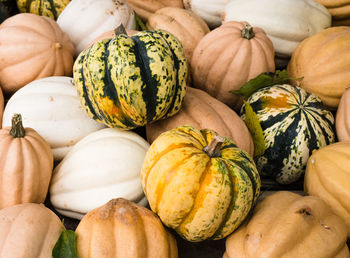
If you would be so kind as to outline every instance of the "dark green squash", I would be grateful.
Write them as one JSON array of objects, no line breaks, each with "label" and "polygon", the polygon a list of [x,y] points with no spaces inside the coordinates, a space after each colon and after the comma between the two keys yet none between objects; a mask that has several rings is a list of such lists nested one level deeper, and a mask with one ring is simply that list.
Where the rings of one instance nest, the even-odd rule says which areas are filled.
[{"label": "dark green squash", "polygon": [[56,20],[65,7],[66,7],[71,0],[17,0],[17,4],[19,11],[23,13],[26,12],[36,14],[42,16],[46,16]]}]

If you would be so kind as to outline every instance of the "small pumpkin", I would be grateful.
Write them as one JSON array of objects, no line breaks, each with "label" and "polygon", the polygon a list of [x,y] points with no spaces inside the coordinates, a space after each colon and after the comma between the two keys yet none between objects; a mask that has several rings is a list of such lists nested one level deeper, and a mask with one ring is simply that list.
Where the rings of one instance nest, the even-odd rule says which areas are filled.
[{"label": "small pumpkin", "polygon": [[39,15],[48,17],[56,21],[58,17],[63,10],[71,0],[16,0],[18,8],[21,13],[31,13]]},{"label": "small pumpkin", "polygon": [[183,238],[189,241],[198,242],[209,238],[214,240],[223,238],[230,234],[239,226],[255,203],[260,192],[260,179],[254,163],[249,154],[239,148],[228,138],[219,136],[213,131],[208,129],[200,130],[190,126],[181,126],[163,133],[153,142],[145,157],[141,172],[142,186],[151,208],[160,218],[166,226],[172,228]]},{"label": "small pumpkin", "polygon": [[342,219],[334,214],[328,206],[320,198],[313,196],[302,196],[291,192],[281,191],[270,195],[260,202],[253,211],[251,218],[247,221],[235,232],[226,239],[226,250],[223,256],[225,258],[243,257],[246,258],[261,258],[263,257],[276,258],[282,257],[287,258],[304,257],[345,258],[350,258],[349,250],[346,243],[347,237],[345,225]]},{"label": "small pumpkin", "polygon": [[335,122],[337,136],[339,141],[350,141],[350,113],[349,115],[350,109],[350,90],[348,87],[343,94],[340,100],[340,101],[336,114],[336,124]]},{"label": "small pumpkin", "polygon": [[315,0],[326,7],[331,14],[332,16],[332,25],[335,26],[342,26],[346,25],[349,26],[350,24],[350,0]]},{"label": "small pumpkin", "polygon": [[30,128],[23,128],[21,117],[19,114],[15,114],[12,119],[12,127],[7,127],[0,130],[0,181],[1,185],[0,192],[0,209],[22,203],[43,203],[47,194],[53,167],[53,156],[49,145],[36,131]]}]

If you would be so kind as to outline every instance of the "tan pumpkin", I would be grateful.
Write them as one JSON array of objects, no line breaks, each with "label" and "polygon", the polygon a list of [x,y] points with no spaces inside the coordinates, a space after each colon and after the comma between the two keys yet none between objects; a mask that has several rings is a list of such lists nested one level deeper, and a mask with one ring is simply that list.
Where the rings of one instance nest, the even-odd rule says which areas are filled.
[{"label": "tan pumpkin", "polygon": [[152,30],[155,29],[160,29],[165,30],[171,33],[179,39],[183,46],[183,47],[187,61],[190,62],[194,50],[199,41],[210,31],[208,26],[202,18],[191,11],[180,8],[174,7],[165,7],[157,11],[148,18],[147,27]]},{"label": "tan pumpkin", "polygon": [[53,167],[53,155],[49,144],[34,130],[30,128],[23,128],[21,116],[16,113],[12,120],[12,128],[7,127],[0,130],[0,209],[22,203],[43,203],[47,194]]},{"label": "tan pumpkin", "polygon": [[242,119],[231,109],[223,103],[212,97],[204,91],[194,88],[188,87],[182,108],[176,115],[170,118],[158,121],[147,125],[146,130],[147,140],[151,143],[162,133],[182,125],[188,124],[196,128],[201,129],[209,128],[215,131],[220,135],[225,136],[231,139],[236,143],[238,147],[246,151],[252,156],[254,152],[254,145],[250,133]]},{"label": "tan pumpkin", "polygon": [[2,23],[0,27],[0,57],[0,84],[5,94],[11,94],[28,83],[37,79],[56,75],[59,76],[63,75],[72,76],[74,47],[69,38],[59,27],[55,21],[47,17],[37,15],[28,13],[23,13],[11,17]]},{"label": "tan pumpkin", "polygon": [[350,27],[343,26],[339,27],[332,27],[324,30],[302,41],[297,47],[293,53],[290,63],[288,65],[288,73],[293,78],[304,78],[296,83],[307,91],[316,95],[321,98],[322,102],[329,108],[335,110],[338,106],[341,96],[345,91],[346,87],[350,85],[350,47]]},{"label": "tan pumpkin", "polygon": [[193,86],[201,89],[238,111],[242,104],[242,98],[229,92],[231,90],[238,90],[244,83],[260,74],[264,72],[275,72],[274,51],[272,43],[263,30],[257,27],[253,28],[245,22],[239,22],[231,21],[225,23],[216,29],[207,34],[198,44],[194,51],[191,62],[191,69],[193,82]]},{"label": "tan pumpkin", "polygon": [[325,6],[331,14],[332,16],[332,25],[335,26],[350,25],[350,0],[316,0],[316,2],[318,2]]},{"label": "tan pumpkin", "polygon": [[350,141],[350,90],[348,87],[340,99],[340,101],[336,114],[336,122],[335,124],[337,136],[339,141]]},{"label": "tan pumpkin", "polygon": [[331,209],[320,199],[314,196],[301,196],[291,192],[282,191],[273,194],[267,197],[261,202],[256,207],[253,211],[252,217],[226,240],[226,250],[223,257],[228,258],[240,257],[241,258],[294,258],[299,257],[316,258],[350,258],[349,251],[346,243],[347,235],[344,222],[339,217],[332,213]]},{"label": "tan pumpkin", "polygon": [[1,86],[0,89],[0,128],[2,128],[2,121],[4,110],[4,98],[3,93],[1,89]]},{"label": "tan pumpkin", "polygon": [[[101,40],[106,39],[112,39],[116,37],[117,29],[113,30],[110,30],[103,33],[97,37],[90,43],[88,45],[86,48],[88,48],[95,43]],[[130,37],[137,33],[138,32],[137,30],[125,29],[127,33],[128,36]]]},{"label": "tan pumpkin", "polygon": [[91,211],[83,217],[76,230],[77,238],[77,250],[79,258],[92,257],[104,257],[115,258],[119,257],[136,258],[140,257],[145,258],[178,258],[177,246],[175,238],[165,229],[157,216],[149,210],[125,199],[119,198],[113,199],[106,204],[98,208]]},{"label": "tan pumpkin", "polygon": [[348,234],[350,238],[350,160],[350,142],[345,141],[329,145],[313,152],[307,164],[304,181],[304,191],[311,195],[317,196],[324,200],[332,209],[335,213],[345,221]]}]

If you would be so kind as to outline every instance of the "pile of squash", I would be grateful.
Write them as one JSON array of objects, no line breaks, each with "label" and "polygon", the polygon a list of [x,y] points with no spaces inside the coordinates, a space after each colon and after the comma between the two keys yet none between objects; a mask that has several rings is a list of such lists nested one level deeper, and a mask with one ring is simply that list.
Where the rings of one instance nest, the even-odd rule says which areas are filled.
[{"label": "pile of squash", "polygon": [[[350,257],[347,240],[350,236],[350,52],[350,0],[49,0],[0,0],[0,134],[0,257],[67,257],[172,257],[188,257],[179,251],[176,237],[192,243],[224,240],[227,244],[220,254],[225,258],[242,257]],[[265,180],[274,181],[280,191],[266,192]],[[66,229],[63,218],[76,220],[74,231]],[[290,185],[303,183],[302,193],[289,192]]]}]

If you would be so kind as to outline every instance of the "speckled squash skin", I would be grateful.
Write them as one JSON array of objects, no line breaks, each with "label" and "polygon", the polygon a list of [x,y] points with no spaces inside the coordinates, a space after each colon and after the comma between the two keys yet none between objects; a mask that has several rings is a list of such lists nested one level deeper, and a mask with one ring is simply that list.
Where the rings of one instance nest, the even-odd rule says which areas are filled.
[{"label": "speckled squash skin", "polygon": [[17,4],[19,11],[23,13],[27,12],[35,14],[42,16],[46,16],[55,20],[57,20],[58,17],[63,10],[68,4],[71,0],[17,0]]},{"label": "speckled squash skin", "polygon": [[[252,94],[247,101],[250,104],[257,116],[263,131],[266,149],[263,155],[256,157],[257,167],[260,173],[265,176],[272,176],[279,184],[289,184],[295,182],[303,175],[307,161],[313,150],[318,149],[335,141],[334,120],[332,113],[328,111],[323,107],[320,99],[314,95],[306,93],[306,91],[300,88],[285,84],[264,88]],[[245,120],[245,110],[243,106],[241,113],[243,120]]]},{"label": "speckled squash skin", "polygon": [[189,241],[197,242],[207,239],[221,239],[232,233],[242,222],[254,204],[260,192],[260,178],[253,161],[248,153],[238,148],[229,138],[223,137],[223,143],[220,147],[220,154],[211,157],[203,150],[217,134],[209,129],[199,130],[189,126],[181,126],[161,134],[152,144],[146,155],[141,172],[142,185],[151,208],[160,218],[165,225],[174,229],[180,236]]},{"label": "speckled squash skin", "polygon": [[132,129],[156,120],[172,116],[180,110],[186,90],[186,82],[188,75],[188,67],[181,43],[170,33],[161,30],[140,32],[131,37],[122,34],[112,39],[106,39],[98,42],[82,52],[75,62],[73,71],[75,84],[77,88],[82,106],[90,117],[110,127],[115,127],[123,129]]}]

